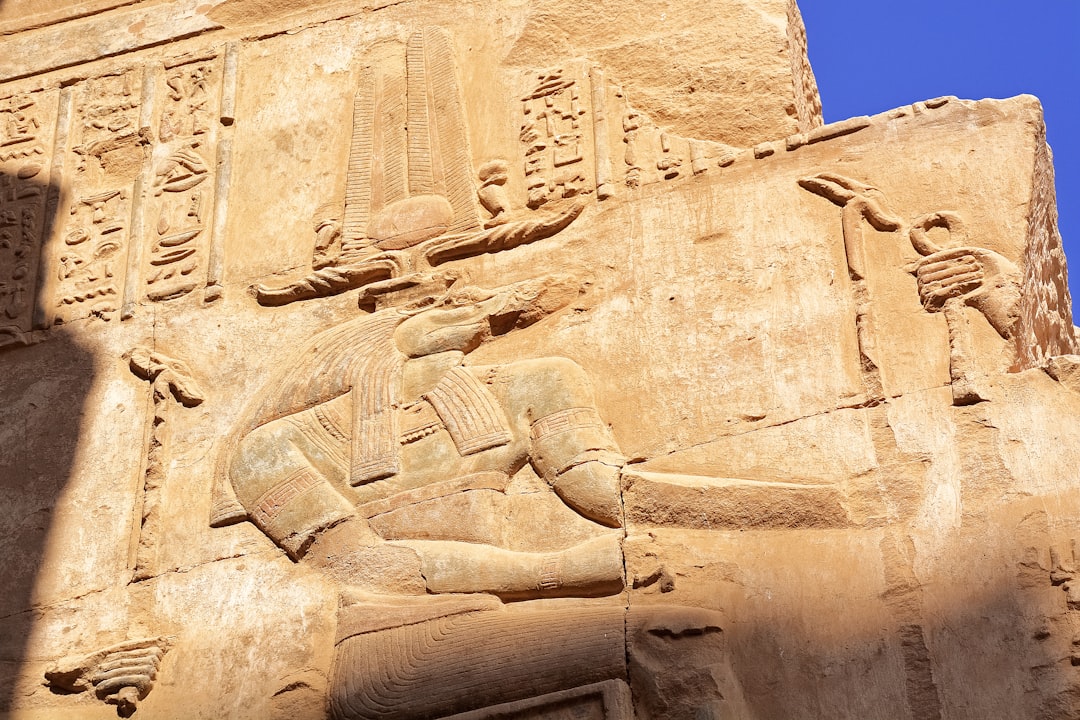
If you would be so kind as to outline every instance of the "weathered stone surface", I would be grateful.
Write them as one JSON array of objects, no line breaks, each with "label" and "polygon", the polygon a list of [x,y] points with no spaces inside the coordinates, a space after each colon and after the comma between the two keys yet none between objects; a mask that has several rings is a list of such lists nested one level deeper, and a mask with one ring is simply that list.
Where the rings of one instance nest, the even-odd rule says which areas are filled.
[{"label": "weathered stone surface", "polygon": [[1060,718],[1076,716],[1080,587],[1073,529],[1080,512],[1080,366],[1040,106],[1031,96],[976,102],[947,97],[824,126],[797,7],[789,0],[678,2],[351,2],[61,3],[20,1],[0,5],[0,573],[0,715],[13,718],[547,719]]}]

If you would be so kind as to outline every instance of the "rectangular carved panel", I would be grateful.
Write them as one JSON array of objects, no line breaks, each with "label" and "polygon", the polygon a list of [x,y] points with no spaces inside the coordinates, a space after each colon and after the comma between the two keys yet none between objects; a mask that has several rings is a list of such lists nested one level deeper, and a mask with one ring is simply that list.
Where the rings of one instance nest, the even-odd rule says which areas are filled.
[{"label": "rectangular carved panel", "polygon": [[139,269],[144,279],[141,294],[154,301],[168,300],[188,295],[206,279],[215,205],[216,160],[223,70],[221,58],[210,55],[166,62],[155,78],[155,97],[159,99],[155,113],[156,140],[143,224],[143,260]]},{"label": "rectangular carved panel", "polygon": [[33,322],[34,306],[37,290],[42,236],[46,223],[45,211],[49,187],[49,168],[56,125],[57,91],[35,91],[0,97],[0,346],[27,341]]},{"label": "rectangular carved panel", "polygon": [[58,221],[59,238],[53,241],[57,282],[52,309],[54,323],[62,323],[93,316],[111,320],[121,306],[136,186],[144,163],[144,153],[140,130],[144,91],[142,74],[136,68],[80,82],[65,99],[71,103],[71,124],[63,167],[65,181]]}]

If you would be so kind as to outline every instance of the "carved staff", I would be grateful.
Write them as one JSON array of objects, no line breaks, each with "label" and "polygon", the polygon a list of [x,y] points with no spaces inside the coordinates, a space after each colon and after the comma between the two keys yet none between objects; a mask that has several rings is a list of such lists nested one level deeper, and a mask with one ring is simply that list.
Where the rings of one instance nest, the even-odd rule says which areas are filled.
[{"label": "carved staff", "polygon": [[141,518],[133,581],[139,581],[152,577],[156,570],[161,530],[160,497],[166,474],[164,459],[167,453],[168,437],[166,425],[170,406],[177,403],[185,407],[195,407],[203,402],[203,394],[184,363],[139,346],[126,354],[132,373],[151,383],[154,414],[148,441],[141,496]]},{"label": "carved staff", "polygon": [[881,397],[883,390],[879,369],[873,358],[875,344],[868,316],[869,308],[869,293],[866,282],[866,269],[865,250],[862,224],[865,220],[876,230],[883,232],[895,232],[901,229],[902,223],[883,209],[884,198],[878,189],[830,172],[798,180],[801,187],[842,207],[842,228],[849,275],[852,283],[855,305],[857,337],[868,391],[872,398]]},{"label": "carved staff", "polygon": [[[143,347],[138,347],[125,354],[132,373],[151,384],[154,415],[149,435],[139,503],[141,518],[132,583],[147,579],[156,573],[161,526],[159,509],[161,491],[166,475],[164,464],[168,438],[165,428],[170,406],[177,403],[185,407],[193,407],[203,403],[203,394],[185,364]],[[85,656],[64,658],[51,665],[45,672],[46,685],[69,694],[90,691],[100,700],[116,706],[118,715],[125,718],[132,716],[153,687],[163,657],[168,651],[173,641],[169,636],[128,640]]]}]

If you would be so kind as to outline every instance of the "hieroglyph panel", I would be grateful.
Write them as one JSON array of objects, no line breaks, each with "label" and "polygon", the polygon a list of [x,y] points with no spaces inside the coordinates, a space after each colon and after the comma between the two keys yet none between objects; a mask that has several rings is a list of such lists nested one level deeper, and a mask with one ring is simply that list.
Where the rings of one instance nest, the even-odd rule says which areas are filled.
[{"label": "hieroglyph panel", "polygon": [[38,91],[9,96],[0,101],[0,314],[0,345],[25,342],[34,324],[34,307],[39,284],[42,238],[46,230],[46,204],[48,200],[56,124],[57,92]]},{"label": "hieroglyph panel", "polygon": [[[36,328],[87,318],[130,318],[141,302],[174,300],[197,290],[207,302],[220,296],[221,257],[213,232],[224,222],[224,188],[228,181],[231,119],[222,120],[232,107],[231,93],[235,92],[235,49],[135,67],[77,82],[60,90],[9,98],[10,150],[3,153],[7,162],[22,162],[11,170],[9,211],[24,216],[24,234],[49,232],[40,289],[31,282],[11,283],[11,298],[22,297],[28,313],[36,290],[41,293]],[[26,264],[32,282],[36,261],[25,249]],[[41,199],[36,210],[26,203],[31,194]],[[53,216],[44,223],[47,196]],[[27,320],[18,326],[28,332],[32,324]]]}]

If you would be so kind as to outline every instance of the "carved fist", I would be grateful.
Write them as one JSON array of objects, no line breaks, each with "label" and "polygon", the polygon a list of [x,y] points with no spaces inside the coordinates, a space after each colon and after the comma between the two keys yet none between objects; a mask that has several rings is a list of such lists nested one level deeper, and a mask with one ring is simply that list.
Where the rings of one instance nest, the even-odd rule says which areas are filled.
[{"label": "carved fist", "polygon": [[1015,265],[996,252],[976,247],[957,247],[932,253],[918,262],[913,271],[917,278],[920,298],[925,309],[930,312],[941,311],[949,300],[956,299],[981,311],[1003,337],[1009,337],[1017,316],[1016,308],[1019,300],[1019,271]]}]

